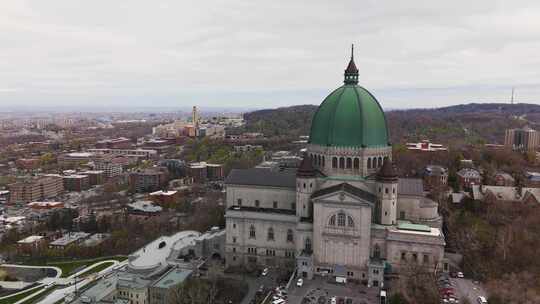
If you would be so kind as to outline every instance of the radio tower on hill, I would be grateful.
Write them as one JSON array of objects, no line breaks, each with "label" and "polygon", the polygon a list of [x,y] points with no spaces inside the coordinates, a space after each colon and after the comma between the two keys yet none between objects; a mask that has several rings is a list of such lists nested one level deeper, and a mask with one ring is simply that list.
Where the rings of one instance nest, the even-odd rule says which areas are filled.
[{"label": "radio tower on hill", "polygon": [[515,104],[514,103],[514,87],[512,88],[511,99],[511,105]]}]

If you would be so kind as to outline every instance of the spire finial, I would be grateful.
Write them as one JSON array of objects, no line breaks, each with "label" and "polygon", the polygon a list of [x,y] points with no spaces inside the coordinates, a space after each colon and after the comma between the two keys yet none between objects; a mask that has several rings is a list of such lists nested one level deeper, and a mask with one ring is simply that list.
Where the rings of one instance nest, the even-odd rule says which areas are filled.
[{"label": "spire finial", "polygon": [[345,77],[344,82],[346,84],[358,84],[358,70],[354,62],[354,44],[351,44],[351,57],[348,65],[345,71],[344,76]]}]

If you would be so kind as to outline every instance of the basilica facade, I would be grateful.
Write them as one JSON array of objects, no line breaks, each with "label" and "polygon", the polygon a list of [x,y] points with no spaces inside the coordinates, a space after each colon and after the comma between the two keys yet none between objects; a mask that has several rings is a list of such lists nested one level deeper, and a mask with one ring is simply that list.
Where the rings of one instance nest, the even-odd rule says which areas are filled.
[{"label": "basilica facade", "polygon": [[233,169],[226,180],[226,262],[228,266],[270,266],[279,265],[297,270],[299,275],[310,278],[314,275],[325,275],[360,280],[371,286],[380,286],[385,272],[397,272],[405,265],[415,264],[434,269],[443,269],[445,239],[441,229],[442,223],[437,203],[425,197],[421,179],[398,178],[392,160],[392,152],[385,115],[378,101],[369,91],[358,85],[358,71],[352,55],[344,74],[344,84],[329,94],[321,104],[313,117],[309,140],[302,162],[296,173],[275,171],[268,169]]}]

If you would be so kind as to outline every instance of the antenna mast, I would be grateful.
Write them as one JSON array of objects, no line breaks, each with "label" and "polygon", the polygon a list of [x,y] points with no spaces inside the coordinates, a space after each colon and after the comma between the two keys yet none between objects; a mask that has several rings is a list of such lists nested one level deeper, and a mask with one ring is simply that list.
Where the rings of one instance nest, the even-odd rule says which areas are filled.
[{"label": "antenna mast", "polygon": [[511,103],[513,106],[514,102],[514,87],[512,88],[511,99]]}]

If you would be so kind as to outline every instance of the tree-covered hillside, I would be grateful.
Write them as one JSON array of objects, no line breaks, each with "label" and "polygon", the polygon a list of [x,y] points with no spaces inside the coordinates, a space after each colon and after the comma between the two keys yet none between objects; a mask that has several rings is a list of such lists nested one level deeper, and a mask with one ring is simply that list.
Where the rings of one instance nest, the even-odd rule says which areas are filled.
[{"label": "tree-covered hillside", "polygon": [[[442,142],[450,144],[487,143],[502,143],[504,139],[504,133],[506,129],[528,125],[534,128],[540,129],[540,105],[530,104],[500,104],[496,103],[482,104],[472,103],[441,108],[431,109],[394,110],[386,112],[392,142],[399,143],[424,139],[430,139],[435,142]],[[312,117],[317,109],[313,104],[273,109],[269,109],[256,111],[245,114],[246,126],[237,131],[261,132],[268,136],[289,136],[308,135]]]}]

